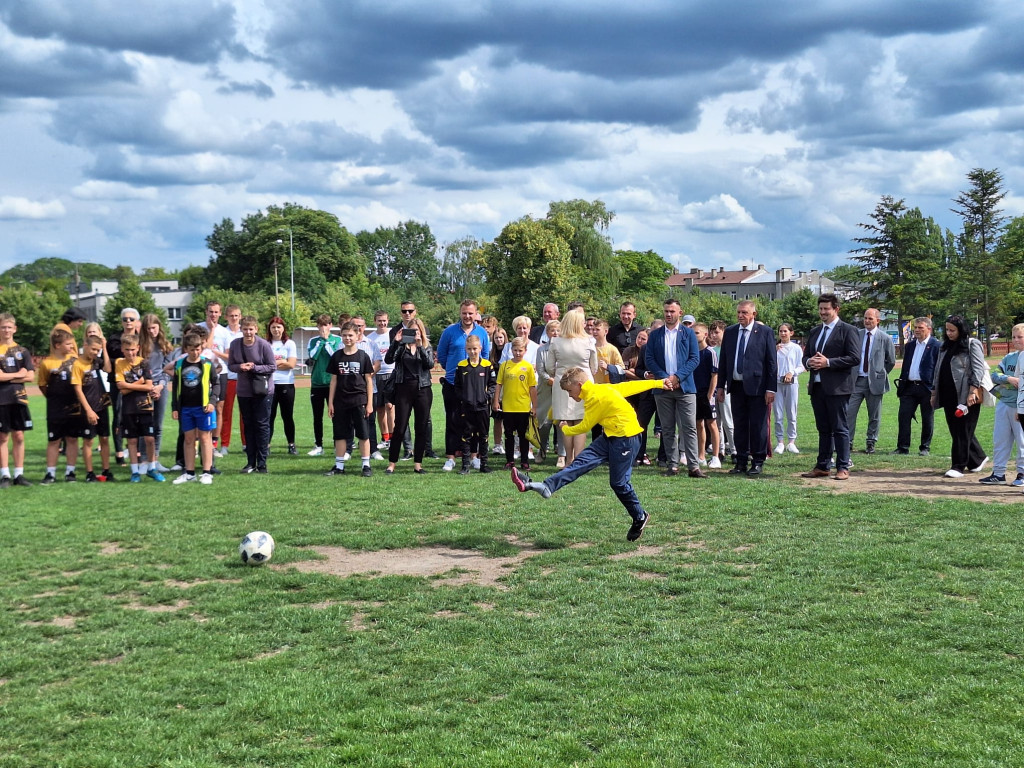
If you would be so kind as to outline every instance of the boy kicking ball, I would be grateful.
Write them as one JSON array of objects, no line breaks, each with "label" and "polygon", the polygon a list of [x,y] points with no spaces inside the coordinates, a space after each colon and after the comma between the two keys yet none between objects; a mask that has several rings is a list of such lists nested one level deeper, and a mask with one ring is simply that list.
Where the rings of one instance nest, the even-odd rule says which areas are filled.
[{"label": "boy kicking ball", "polygon": [[642,430],[633,408],[624,398],[652,389],[672,389],[671,383],[668,379],[628,381],[616,384],[595,384],[587,380],[585,372],[579,368],[570,368],[562,377],[558,385],[574,400],[585,404],[584,420],[571,427],[563,421],[560,425],[566,437],[585,433],[598,423],[603,429],[603,433],[578,455],[570,465],[540,482],[534,482],[513,466],[510,478],[520,492],[534,491],[547,498],[561,488],[606,462],[609,468],[609,484],[633,521],[627,533],[627,541],[635,541],[640,538],[650,516],[643,508],[630,482],[632,468],[638,454]]}]

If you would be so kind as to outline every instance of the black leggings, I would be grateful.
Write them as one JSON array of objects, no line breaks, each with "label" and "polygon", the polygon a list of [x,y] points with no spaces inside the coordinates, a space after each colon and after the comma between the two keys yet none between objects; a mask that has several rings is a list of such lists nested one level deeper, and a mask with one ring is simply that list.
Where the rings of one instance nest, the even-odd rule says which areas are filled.
[{"label": "black leggings", "polygon": [[323,420],[326,403],[329,397],[330,387],[310,387],[310,398],[313,416],[314,442],[315,446],[319,447],[323,447]]},{"label": "black leggings", "polygon": [[395,425],[389,449],[389,461],[393,463],[398,461],[401,454],[402,440],[395,436],[404,435],[409,425],[410,415],[414,416],[414,440],[413,447],[414,461],[418,463],[422,461],[425,452],[427,436],[427,427],[432,401],[432,387],[419,387],[418,378],[410,382],[403,382],[396,384],[394,396],[395,416]]},{"label": "black leggings", "polygon": [[271,415],[270,430],[270,438],[272,442],[279,404],[287,442],[290,446],[295,443],[294,403],[295,397],[295,384],[275,384]]},{"label": "black leggings", "polygon": [[512,462],[514,457],[514,437],[518,435],[522,463],[528,463],[529,444],[526,437],[530,416],[530,412],[515,412],[503,411],[503,420],[505,433],[504,438],[506,457],[506,462]]}]

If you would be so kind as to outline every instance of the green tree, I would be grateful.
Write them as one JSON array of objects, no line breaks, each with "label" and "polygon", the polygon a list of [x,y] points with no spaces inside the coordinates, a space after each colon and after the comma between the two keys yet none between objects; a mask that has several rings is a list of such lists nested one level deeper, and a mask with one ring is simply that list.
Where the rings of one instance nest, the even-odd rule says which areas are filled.
[{"label": "green tree", "polygon": [[113,270],[105,265],[88,262],[75,262],[67,259],[54,257],[44,257],[27,264],[19,264],[0,274],[0,284],[11,285],[21,282],[33,284],[42,278],[55,278],[67,283],[73,282],[77,270],[79,280],[84,283],[100,280],[112,279]]},{"label": "green tree", "polygon": [[185,323],[197,323],[205,321],[206,315],[206,306],[209,301],[216,301],[221,304],[222,312],[230,305],[237,305],[244,315],[261,316],[267,296],[262,293],[248,293],[216,288],[210,288],[195,292],[192,299],[184,313],[183,319]]},{"label": "green tree", "polygon": [[610,238],[605,234],[615,215],[600,201],[575,200],[550,202],[547,217],[548,222],[557,222],[560,230],[567,232],[564,238],[569,243],[574,277],[582,294],[591,297],[588,307],[597,303],[611,303],[609,298],[616,293],[621,275],[620,264],[615,260]]},{"label": "green tree", "polygon": [[803,288],[792,293],[780,300],[779,314],[782,322],[787,322],[792,324],[796,335],[805,338],[809,331],[820,322],[818,311],[817,295],[808,288]]},{"label": "green tree", "polygon": [[167,326],[167,318],[165,310],[158,309],[151,294],[143,289],[137,279],[121,279],[117,292],[106,301],[100,321],[101,326],[108,337],[112,334],[121,330],[120,314],[124,308],[131,307],[139,311],[140,317],[148,313],[154,313],[161,318],[162,325]]},{"label": "green tree", "polygon": [[441,274],[441,287],[446,292],[461,297],[473,297],[478,294],[486,279],[484,260],[484,253],[479,242],[475,238],[466,237],[445,244],[442,249]]},{"label": "green tree", "polygon": [[618,250],[613,254],[621,276],[618,285],[619,293],[625,296],[638,296],[644,294],[664,294],[666,287],[666,280],[672,273],[672,265],[653,251]]},{"label": "green tree", "polygon": [[496,239],[484,246],[488,289],[495,297],[494,313],[504,325],[516,316],[524,313],[532,317],[540,317],[543,304],[551,300],[563,306],[578,295],[578,285],[574,280],[571,249],[568,240],[573,230],[562,218],[539,220],[526,216],[505,226]]},{"label": "green tree", "polygon": [[49,334],[69,304],[59,295],[49,291],[39,291],[31,285],[20,283],[0,292],[0,311],[14,315],[17,328],[16,341],[37,355],[45,355],[49,349]]},{"label": "green tree", "polygon": [[390,291],[413,290],[440,292],[442,285],[440,266],[436,256],[437,243],[427,224],[410,220],[393,227],[379,227],[372,232],[363,231],[356,234],[356,240],[362,253],[368,262],[370,281]]},{"label": "green tree", "polygon": [[[951,210],[960,216],[963,222],[963,231],[960,241],[964,265],[974,278],[968,284],[976,288],[975,299],[980,309],[980,325],[987,330],[993,317],[992,303],[1002,295],[1000,289],[1007,285],[1009,276],[997,261],[995,255],[999,241],[1006,219],[1002,214],[999,204],[1006,194],[1002,187],[1003,179],[1000,171],[975,168],[966,175],[971,186],[954,199],[955,207]],[[987,353],[992,353],[987,331],[984,335]]]}]

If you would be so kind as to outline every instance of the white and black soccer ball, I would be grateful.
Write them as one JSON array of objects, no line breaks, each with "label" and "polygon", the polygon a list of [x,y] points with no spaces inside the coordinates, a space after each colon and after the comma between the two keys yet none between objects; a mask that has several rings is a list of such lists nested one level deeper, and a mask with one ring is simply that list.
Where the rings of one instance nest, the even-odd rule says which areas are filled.
[{"label": "white and black soccer ball", "polygon": [[262,531],[253,531],[245,536],[239,546],[239,551],[242,562],[248,565],[255,566],[261,565],[267,562],[272,558],[275,547],[274,539],[269,533]]}]

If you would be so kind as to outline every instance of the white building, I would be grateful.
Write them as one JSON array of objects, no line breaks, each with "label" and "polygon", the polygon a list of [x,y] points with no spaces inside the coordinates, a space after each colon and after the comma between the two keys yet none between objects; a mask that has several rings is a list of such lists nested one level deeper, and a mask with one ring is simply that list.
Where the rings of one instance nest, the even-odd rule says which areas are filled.
[{"label": "white building", "polygon": [[[169,336],[174,343],[180,342],[183,316],[194,295],[192,289],[180,289],[177,280],[154,280],[140,282],[140,286],[152,295],[157,307],[164,309],[169,321]],[[75,285],[69,286],[73,304],[83,310],[87,316],[87,322],[97,321],[102,317],[106,303],[117,291],[119,286],[118,281],[107,281],[97,280],[92,282],[91,291],[75,293]]]}]

